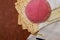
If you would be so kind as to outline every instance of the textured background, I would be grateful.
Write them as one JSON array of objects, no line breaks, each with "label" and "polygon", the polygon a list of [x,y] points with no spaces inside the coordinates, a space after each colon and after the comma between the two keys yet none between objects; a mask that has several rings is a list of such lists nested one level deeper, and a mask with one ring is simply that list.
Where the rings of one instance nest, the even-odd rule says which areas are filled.
[{"label": "textured background", "polygon": [[14,6],[16,6],[13,4],[17,1],[15,0],[0,0],[0,40],[26,40],[27,36],[31,33],[29,33],[25,30],[23,31],[20,25],[19,27],[17,23],[18,15],[18,14]]}]

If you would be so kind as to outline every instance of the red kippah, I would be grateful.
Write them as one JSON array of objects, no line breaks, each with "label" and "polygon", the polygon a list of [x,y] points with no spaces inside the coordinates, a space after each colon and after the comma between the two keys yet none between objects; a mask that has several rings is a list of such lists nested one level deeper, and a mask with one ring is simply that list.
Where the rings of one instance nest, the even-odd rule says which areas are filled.
[{"label": "red kippah", "polygon": [[50,14],[51,10],[49,3],[48,4],[47,0],[31,0],[26,7],[25,11],[26,13],[27,18],[31,21],[35,23],[38,23],[46,21],[49,17],[51,13]]}]

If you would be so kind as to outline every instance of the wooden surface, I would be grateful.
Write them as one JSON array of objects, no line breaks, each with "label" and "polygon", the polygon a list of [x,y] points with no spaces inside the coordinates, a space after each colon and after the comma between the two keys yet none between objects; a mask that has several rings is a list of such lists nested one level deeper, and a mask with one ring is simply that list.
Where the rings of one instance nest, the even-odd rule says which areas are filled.
[{"label": "wooden surface", "polygon": [[0,0],[0,40],[26,40],[26,39],[30,33],[29,34],[26,30],[22,30],[21,26],[18,26],[17,22],[18,16],[18,14],[15,8],[14,2],[15,4],[16,0]]}]

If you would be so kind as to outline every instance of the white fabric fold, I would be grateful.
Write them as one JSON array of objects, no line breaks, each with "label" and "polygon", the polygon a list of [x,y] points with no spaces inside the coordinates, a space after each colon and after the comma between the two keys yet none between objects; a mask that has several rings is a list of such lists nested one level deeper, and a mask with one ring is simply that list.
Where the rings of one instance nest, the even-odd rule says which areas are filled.
[{"label": "white fabric fold", "polygon": [[52,10],[56,8],[60,7],[60,0],[47,0],[50,5]]}]

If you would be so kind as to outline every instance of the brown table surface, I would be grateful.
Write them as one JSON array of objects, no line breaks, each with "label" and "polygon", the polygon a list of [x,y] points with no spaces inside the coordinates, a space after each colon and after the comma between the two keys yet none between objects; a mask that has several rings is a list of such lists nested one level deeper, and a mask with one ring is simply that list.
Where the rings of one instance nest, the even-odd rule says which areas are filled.
[{"label": "brown table surface", "polygon": [[17,18],[18,14],[17,11],[16,11],[14,3],[17,1],[15,0],[0,0],[0,40],[26,40],[26,39],[30,33],[29,34],[26,30],[22,30],[21,26],[18,26],[17,22],[18,16]]}]

